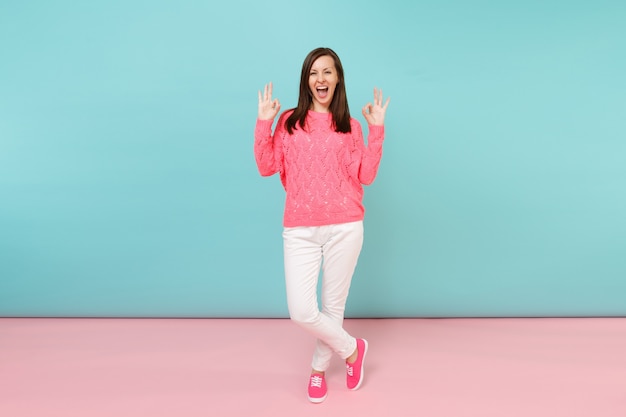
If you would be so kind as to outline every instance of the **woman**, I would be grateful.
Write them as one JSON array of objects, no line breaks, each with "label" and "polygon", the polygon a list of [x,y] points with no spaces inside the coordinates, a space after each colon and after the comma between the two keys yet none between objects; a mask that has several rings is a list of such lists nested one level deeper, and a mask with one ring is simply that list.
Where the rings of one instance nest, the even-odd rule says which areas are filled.
[{"label": "woman", "polygon": [[[272,125],[281,108],[279,99],[272,99],[272,84],[266,85],[263,92],[258,92],[258,117],[255,129],[254,153],[260,174],[267,177],[278,172],[286,193],[283,227],[285,276],[288,307],[291,319],[317,338],[308,388],[308,399],[317,404],[327,397],[325,373],[329,366],[333,351],[346,361],[348,389],[356,390],[360,387],[364,377],[363,364],[368,347],[367,340],[354,338],[343,329],[344,311],[352,277],[363,242],[363,184],[368,185],[374,180],[380,163],[384,133],[384,118],[390,99],[383,105],[382,91],[374,89],[374,103],[365,105],[362,110],[369,127],[368,143],[365,147],[360,123],[351,117],[348,106],[342,65],[336,53],[328,48],[317,48],[309,53],[302,66],[298,104],[296,108],[285,111],[279,119],[272,135]],[[322,269],[321,312],[317,300],[317,284],[320,268]]]}]

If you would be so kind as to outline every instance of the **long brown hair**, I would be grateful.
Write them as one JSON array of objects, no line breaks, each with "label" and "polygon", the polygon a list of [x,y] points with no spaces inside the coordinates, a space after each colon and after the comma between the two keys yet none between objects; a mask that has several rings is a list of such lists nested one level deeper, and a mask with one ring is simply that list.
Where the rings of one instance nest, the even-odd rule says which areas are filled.
[{"label": "long brown hair", "polygon": [[337,54],[331,48],[317,48],[310,52],[305,59],[302,66],[298,104],[293,110],[285,122],[286,128],[291,135],[296,127],[296,122],[303,129],[305,128],[306,116],[313,102],[312,95],[308,82],[312,65],[320,56],[330,56],[334,61],[335,67],[338,77],[338,82],[329,109],[332,114],[334,128],[336,132],[347,133],[351,132],[350,120],[351,120],[346,93],[343,68],[340,60]]}]

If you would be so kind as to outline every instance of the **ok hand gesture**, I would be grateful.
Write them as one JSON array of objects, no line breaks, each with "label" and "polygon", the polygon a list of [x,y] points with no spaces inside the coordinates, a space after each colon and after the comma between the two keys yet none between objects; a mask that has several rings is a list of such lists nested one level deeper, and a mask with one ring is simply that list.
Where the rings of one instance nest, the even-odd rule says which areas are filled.
[{"label": "ok hand gesture", "polygon": [[258,119],[263,120],[273,120],[280,110],[280,103],[278,99],[272,100],[272,92],[273,86],[271,82],[265,85],[263,93],[262,94],[260,90],[258,93]]},{"label": "ok hand gesture", "polygon": [[374,104],[368,103],[363,107],[362,112],[366,120],[369,125],[376,125],[380,126],[384,125],[384,120],[386,111],[389,104],[390,99],[388,97],[383,107],[382,103],[383,101],[383,96],[382,89],[380,90],[374,87]]}]

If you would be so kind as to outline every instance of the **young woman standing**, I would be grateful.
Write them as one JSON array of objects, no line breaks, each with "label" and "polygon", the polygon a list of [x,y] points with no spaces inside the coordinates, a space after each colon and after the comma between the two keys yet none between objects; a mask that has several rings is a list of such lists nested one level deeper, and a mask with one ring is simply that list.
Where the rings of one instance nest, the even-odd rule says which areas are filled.
[{"label": "young woman standing", "polygon": [[[353,337],[343,329],[344,311],[352,277],[363,242],[363,184],[368,185],[375,179],[381,158],[384,135],[384,118],[390,99],[383,104],[382,90],[374,89],[374,102],[364,106],[362,112],[368,124],[369,133],[366,147],[359,122],[351,117],[347,101],[343,67],[336,53],[328,48],[318,48],[307,54],[302,67],[298,106],[281,114],[272,135],[272,125],[281,108],[279,100],[272,98],[272,84],[266,85],[258,95],[258,117],[255,129],[254,153],[260,174],[266,177],[278,173],[286,193],[286,198],[283,222],[284,260],[287,299],[290,318],[317,339],[308,386],[308,399],[315,403],[323,402],[327,395],[325,372],[329,367],[333,351],[346,361],[348,389],[355,390],[360,387],[364,376],[363,366],[368,347],[366,340]],[[322,271],[321,310],[318,305],[317,284],[320,267]]]}]

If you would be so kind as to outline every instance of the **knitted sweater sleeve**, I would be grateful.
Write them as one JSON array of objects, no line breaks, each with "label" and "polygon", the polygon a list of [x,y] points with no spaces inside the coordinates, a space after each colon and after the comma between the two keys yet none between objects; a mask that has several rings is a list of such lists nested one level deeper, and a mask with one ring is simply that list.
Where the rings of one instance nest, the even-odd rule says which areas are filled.
[{"label": "knitted sweater sleeve", "polygon": [[273,135],[272,128],[273,120],[263,120],[257,119],[254,134],[254,153],[259,173],[263,176],[269,176],[282,171],[282,130],[281,128],[282,118],[281,117]]},{"label": "knitted sweater sleeve", "polygon": [[384,126],[376,126],[372,125],[368,126],[369,130],[367,144],[365,145],[360,124],[357,122],[352,126],[358,151],[357,154],[359,158],[359,165],[358,178],[361,183],[365,185],[371,184],[376,177],[382,156],[382,152],[384,137]]}]

